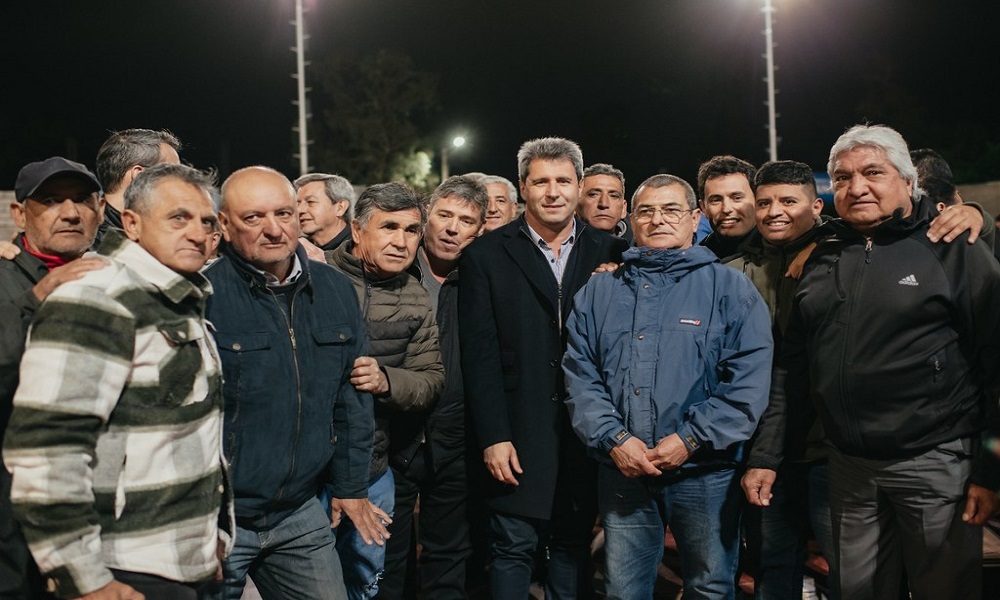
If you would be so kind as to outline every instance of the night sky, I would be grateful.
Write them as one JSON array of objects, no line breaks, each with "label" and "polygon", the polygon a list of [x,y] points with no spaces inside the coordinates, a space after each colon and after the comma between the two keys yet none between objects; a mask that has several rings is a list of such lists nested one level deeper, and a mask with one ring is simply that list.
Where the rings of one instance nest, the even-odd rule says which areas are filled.
[{"label": "night sky", "polygon": [[[418,69],[438,75],[442,108],[426,125],[428,138],[465,133],[470,145],[451,154],[451,172],[480,171],[516,178],[515,153],[523,140],[548,135],[567,136],[581,143],[586,163],[611,162],[625,170],[629,189],[654,172],[670,172],[692,180],[699,162],[715,154],[732,153],[758,164],[767,159],[767,121],[762,0],[307,0],[308,58],[315,64],[333,55],[356,57],[384,47],[408,53]],[[248,164],[268,164],[295,178],[295,106],[293,0],[22,1],[1,4],[3,118],[0,122],[0,188],[11,189],[18,169],[25,163],[59,153],[90,165],[108,130],[136,127],[169,128],[183,140],[182,160],[198,167],[214,167],[223,175]],[[996,90],[1000,81],[1000,3],[991,1],[889,0],[774,0],[779,157],[800,159],[823,172],[829,147],[848,126],[866,120],[896,126],[914,147],[957,148],[967,139],[1000,145]]]}]

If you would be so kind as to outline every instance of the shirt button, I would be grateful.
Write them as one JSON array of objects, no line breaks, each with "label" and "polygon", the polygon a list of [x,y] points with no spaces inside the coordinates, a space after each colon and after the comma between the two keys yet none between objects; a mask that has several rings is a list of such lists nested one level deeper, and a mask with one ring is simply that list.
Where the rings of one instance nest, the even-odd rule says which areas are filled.
[{"label": "shirt button", "polygon": [[554,368],[558,366],[558,362],[557,360],[553,360],[549,362],[551,368],[552,367]]},{"label": "shirt button", "polygon": [[649,289],[649,284],[643,284],[643,289]]},{"label": "shirt button", "polygon": [[635,389],[634,391],[634,395],[641,395],[641,391],[639,389]]},{"label": "shirt button", "polygon": [[550,400],[553,402],[557,402],[559,401],[559,397],[558,394],[555,393],[551,395]]},{"label": "shirt button", "polygon": [[241,344],[237,343],[233,343],[232,345],[232,349],[237,351],[241,350]]},{"label": "shirt button", "polygon": [[184,331],[179,331],[178,333],[178,337],[182,339],[186,339],[187,337],[187,333]]},{"label": "shirt button", "polygon": [[636,337],[638,337],[638,340],[644,340],[644,337],[646,337],[642,334],[640,334]]},{"label": "shirt button", "polygon": [[339,333],[338,336],[340,340],[344,340],[346,339],[346,335],[343,333]]}]

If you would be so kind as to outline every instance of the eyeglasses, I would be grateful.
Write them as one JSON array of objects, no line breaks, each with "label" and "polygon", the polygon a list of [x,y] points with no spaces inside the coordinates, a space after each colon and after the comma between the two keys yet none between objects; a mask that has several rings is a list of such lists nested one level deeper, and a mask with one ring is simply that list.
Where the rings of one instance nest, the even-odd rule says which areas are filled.
[{"label": "eyeglasses", "polygon": [[643,207],[633,212],[634,219],[638,223],[647,223],[651,222],[656,214],[659,214],[663,221],[670,224],[676,224],[680,223],[684,214],[691,212],[693,209],[686,210],[674,207]]}]

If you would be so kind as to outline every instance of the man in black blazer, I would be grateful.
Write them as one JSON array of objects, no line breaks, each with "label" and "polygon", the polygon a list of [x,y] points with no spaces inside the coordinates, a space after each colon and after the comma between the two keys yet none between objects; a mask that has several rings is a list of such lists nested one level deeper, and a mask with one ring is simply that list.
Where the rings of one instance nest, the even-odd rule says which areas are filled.
[{"label": "man in black blazer", "polygon": [[578,144],[562,138],[540,138],[524,143],[518,153],[519,188],[527,207],[521,217],[473,242],[462,257],[459,296],[459,325],[463,374],[474,430],[489,477],[485,491],[491,540],[490,587],[494,598],[527,598],[536,548],[541,540],[548,548],[546,597],[575,598],[584,579],[590,538],[596,515],[595,467],[571,429],[564,401],[565,387],[560,365],[565,346],[564,326],[575,295],[600,263],[619,261],[626,242],[589,226],[574,216],[581,192],[583,160]]}]

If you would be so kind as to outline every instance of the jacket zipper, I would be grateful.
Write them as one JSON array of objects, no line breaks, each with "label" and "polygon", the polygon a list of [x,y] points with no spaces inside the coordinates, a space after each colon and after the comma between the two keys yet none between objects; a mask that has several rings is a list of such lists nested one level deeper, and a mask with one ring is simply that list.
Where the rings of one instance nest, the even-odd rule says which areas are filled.
[{"label": "jacket zipper", "polygon": [[[849,302],[849,307],[846,319],[846,329],[845,341],[842,345],[839,374],[840,386],[842,398],[841,405],[845,415],[853,412],[852,408],[853,404],[846,381],[844,365],[847,357],[847,347],[855,345],[852,336],[854,319],[853,315],[855,306],[860,302],[859,295],[865,271],[863,267],[854,278],[854,283]],[[845,419],[845,424],[850,436],[859,446],[863,444],[859,432],[859,428],[855,425],[856,419]],[[864,263],[871,264],[873,243],[871,236],[866,236]]]},{"label": "jacket zipper", "polygon": [[[296,394],[296,424],[293,446],[297,446],[301,432],[302,416],[302,403],[300,373],[297,355],[297,344],[294,327],[294,306],[300,288],[296,287],[292,294],[292,299],[290,303],[288,316],[286,317],[273,290],[267,288],[272,298],[278,306],[279,312],[285,320],[292,350],[292,360],[295,374]],[[289,471],[284,482],[283,482],[273,503],[275,504],[281,501],[287,484],[292,480],[296,465],[296,454],[292,451]]]}]

